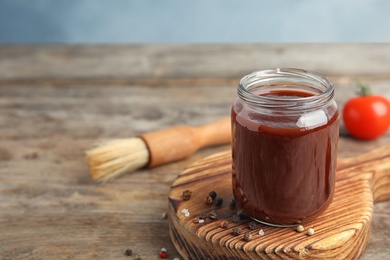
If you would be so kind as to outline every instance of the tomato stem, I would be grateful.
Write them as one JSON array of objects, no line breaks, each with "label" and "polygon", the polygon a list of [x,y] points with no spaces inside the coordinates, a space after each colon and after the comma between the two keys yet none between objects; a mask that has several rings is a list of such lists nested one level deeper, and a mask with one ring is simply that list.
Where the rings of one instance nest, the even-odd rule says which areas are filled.
[{"label": "tomato stem", "polygon": [[369,86],[362,83],[361,81],[357,80],[356,82],[357,86],[357,90],[356,91],[359,96],[368,96],[372,94],[372,93]]}]

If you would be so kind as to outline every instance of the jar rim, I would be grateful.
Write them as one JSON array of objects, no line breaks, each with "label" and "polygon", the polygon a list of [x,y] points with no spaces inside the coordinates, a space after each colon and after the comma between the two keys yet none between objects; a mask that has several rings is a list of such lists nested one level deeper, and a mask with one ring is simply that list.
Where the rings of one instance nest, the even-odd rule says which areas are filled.
[{"label": "jar rim", "polygon": [[[310,111],[324,106],[332,100],[334,95],[334,86],[332,81],[327,77],[317,72],[293,68],[272,68],[253,72],[241,78],[237,91],[240,99],[249,104],[256,107],[268,109],[277,109],[297,111],[307,110]],[[261,95],[254,93],[253,89],[271,89],[284,88],[286,87],[292,90],[309,93],[310,95],[301,97],[299,96],[286,99],[275,95]]]}]

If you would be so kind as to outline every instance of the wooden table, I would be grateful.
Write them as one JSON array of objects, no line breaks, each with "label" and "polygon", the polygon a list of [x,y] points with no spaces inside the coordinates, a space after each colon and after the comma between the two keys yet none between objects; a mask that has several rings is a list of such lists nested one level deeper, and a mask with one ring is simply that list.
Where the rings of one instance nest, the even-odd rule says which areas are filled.
[{"label": "wooden table", "polygon": [[[179,124],[196,125],[210,122],[230,114],[230,106],[236,95],[236,86],[242,76],[255,70],[272,67],[297,67],[317,71],[330,76],[336,85],[336,99],[341,107],[354,93],[354,80],[358,78],[371,86],[373,91],[390,97],[390,44],[258,44],[254,45],[146,45],[118,46],[20,46],[0,45],[0,256],[4,259],[133,259],[139,253],[143,259],[156,259],[161,247],[167,248],[170,260],[179,256],[170,240],[167,220],[161,216],[167,209],[167,197],[171,184],[182,170],[197,159],[230,148],[226,146],[204,149],[186,160],[152,169],[140,170],[103,185],[93,182],[90,177],[84,154],[98,139],[131,137],[141,133]],[[390,202],[375,204],[372,235],[368,249],[361,259],[386,259],[390,254]],[[342,126],[339,146],[339,157],[353,156],[390,143],[390,134],[369,142],[358,141],[348,136]],[[132,249],[133,257],[124,256],[126,249]]]}]

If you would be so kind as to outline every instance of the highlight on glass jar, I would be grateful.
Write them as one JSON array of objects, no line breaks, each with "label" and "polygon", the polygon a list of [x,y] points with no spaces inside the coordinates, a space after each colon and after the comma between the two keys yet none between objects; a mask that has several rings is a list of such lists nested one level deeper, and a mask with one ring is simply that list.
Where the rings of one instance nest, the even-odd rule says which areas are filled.
[{"label": "highlight on glass jar", "polygon": [[307,222],[319,216],[328,206],[332,201],[335,185],[335,172],[337,157],[337,150],[339,131],[339,112],[334,97],[334,86],[330,79],[321,74],[300,69],[276,68],[254,72],[242,78],[238,87],[238,96],[233,104],[231,112],[232,126],[232,177],[233,193],[240,208],[252,218],[262,223],[277,226],[289,226]]}]

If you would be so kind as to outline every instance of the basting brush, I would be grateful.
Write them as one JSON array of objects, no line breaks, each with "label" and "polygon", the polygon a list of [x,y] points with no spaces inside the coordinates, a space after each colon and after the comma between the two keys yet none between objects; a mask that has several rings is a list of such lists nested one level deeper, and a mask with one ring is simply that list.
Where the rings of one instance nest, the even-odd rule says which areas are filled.
[{"label": "basting brush", "polygon": [[138,137],[123,139],[112,140],[101,144],[94,148],[86,152],[88,162],[92,179],[99,181],[105,182],[126,173],[145,167],[153,167],[186,158],[194,153],[199,149],[205,147],[231,143],[231,135],[230,118],[225,118],[215,122],[198,127],[178,126],[143,134]]}]

